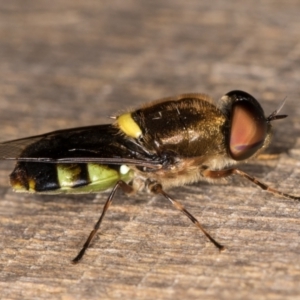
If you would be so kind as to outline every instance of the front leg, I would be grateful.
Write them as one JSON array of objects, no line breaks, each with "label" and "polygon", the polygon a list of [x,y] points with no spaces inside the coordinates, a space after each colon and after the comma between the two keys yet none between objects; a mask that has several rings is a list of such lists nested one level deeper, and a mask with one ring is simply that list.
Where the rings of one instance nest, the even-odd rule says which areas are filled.
[{"label": "front leg", "polygon": [[230,169],[228,169],[216,171],[207,169],[203,170],[201,173],[204,177],[214,179],[225,177],[235,174],[240,176],[252,182],[258,186],[262,189],[277,195],[290,199],[296,200],[300,201],[300,197],[284,193],[276,189],[270,187],[266,184],[260,181],[254,177],[238,169],[234,168]]}]

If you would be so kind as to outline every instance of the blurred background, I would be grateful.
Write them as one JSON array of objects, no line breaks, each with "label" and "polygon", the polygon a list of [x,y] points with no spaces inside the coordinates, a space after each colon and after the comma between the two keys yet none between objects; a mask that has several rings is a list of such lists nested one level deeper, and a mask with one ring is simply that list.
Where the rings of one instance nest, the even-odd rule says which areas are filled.
[{"label": "blurred background", "polygon": [[[289,115],[288,119],[276,122],[276,135],[271,151],[284,153],[282,158],[267,167],[248,167],[273,185],[284,182],[280,189],[299,194],[299,167],[300,91],[300,2],[295,0],[243,1],[192,1],[167,0],[141,1],[44,0],[34,1],[20,0],[0,1],[0,121],[1,141],[39,134],[54,130],[109,122],[108,117],[155,99],[190,92],[207,93],[217,100],[232,89],[243,89],[258,99],[269,115],[287,98],[287,102],[282,112]],[[0,205],[0,263],[1,269],[0,292],[5,299],[48,299],[52,298],[75,299],[111,298],[128,297],[142,299],[184,299],[191,296],[206,299],[251,299],[255,296],[261,299],[295,299],[299,294],[300,267],[299,263],[299,205],[266,194],[249,185],[213,187],[209,185],[188,187],[176,190],[184,203],[229,250],[221,255],[197,232],[191,224],[160,199],[155,201],[152,196],[137,196],[133,201],[123,196],[112,210],[105,223],[106,232],[95,240],[83,263],[77,266],[70,265],[70,260],[83,243],[100,211],[106,196],[77,198],[73,197],[54,199],[50,197],[15,195],[8,186],[7,177],[13,165],[4,161],[0,173],[1,200]],[[203,195],[202,202],[195,203],[194,198]]]},{"label": "blurred background", "polygon": [[116,108],[135,107],[141,103],[159,98],[186,92],[198,92],[207,93],[218,99],[233,88],[245,90],[265,102],[272,101],[271,110],[287,96],[290,104],[299,94],[299,10],[297,1],[267,1],[252,8],[252,2],[226,1],[215,1],[211,3],[204,1],[104,1],[65,1],[2,1],[0,26],[1,42],[0,46],[1,64],[1,110],[8,119],[14,117],[14,126],[22,126],[23,120],[15,120],[16,116],[21,119],[23,114],[33,114],[27,129],[34,133],[46,129],[56,121],[56,128],[75,126],[84,123],[100,123],[107,115],[107,111],[114,113]]}]

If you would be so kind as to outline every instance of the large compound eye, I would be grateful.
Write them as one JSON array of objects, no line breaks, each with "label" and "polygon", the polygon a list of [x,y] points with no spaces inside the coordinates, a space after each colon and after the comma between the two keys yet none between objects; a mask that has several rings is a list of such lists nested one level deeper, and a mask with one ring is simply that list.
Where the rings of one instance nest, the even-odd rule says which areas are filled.
[{"label": "large compound eye", "polygon": [[226,95],[229,97],[234,97],[236,101],[232,104],[231,113],[231,123],[229,145],[229,151],[232,158],[237,161],[246,159],[250,157],[261,148],[267,135],[268,125],[262,109],[257,100],[247,93],[239,91],[235,91]]}]

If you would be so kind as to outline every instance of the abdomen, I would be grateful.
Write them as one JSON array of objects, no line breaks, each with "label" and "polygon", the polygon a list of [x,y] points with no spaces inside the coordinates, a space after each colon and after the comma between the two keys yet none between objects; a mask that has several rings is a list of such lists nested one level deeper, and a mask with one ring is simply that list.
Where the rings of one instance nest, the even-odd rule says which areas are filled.
[{"label": "abdomen", "polygon": [[114,186],[115,183],[119,180],[130,181],[133,175],[133,171],[128,168],[121,169],[121,166],[115,165],[103,165],[91,163],[73,164],[65,164],[33,163],[19,162],[10,176],[10,181],[13,188],[16,192],[47,193],[87,193],[104,191]]}]

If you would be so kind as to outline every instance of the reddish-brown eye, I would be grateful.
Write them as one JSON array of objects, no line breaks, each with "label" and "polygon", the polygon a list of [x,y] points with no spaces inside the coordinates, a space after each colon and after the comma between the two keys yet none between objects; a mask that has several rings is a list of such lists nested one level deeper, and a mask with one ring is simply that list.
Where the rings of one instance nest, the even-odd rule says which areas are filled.
[{"label": "reddish-brown eye", "polygon": [[232,105],[231,122],[230,137],[229,144],[229,148],[230,154],[233,159],[238,161],[246,159],[250,157],[261,148],[263,144],[267,134],[267,122],[260,106],[254,105],[254,103],[249,101],[237,101]]}]

